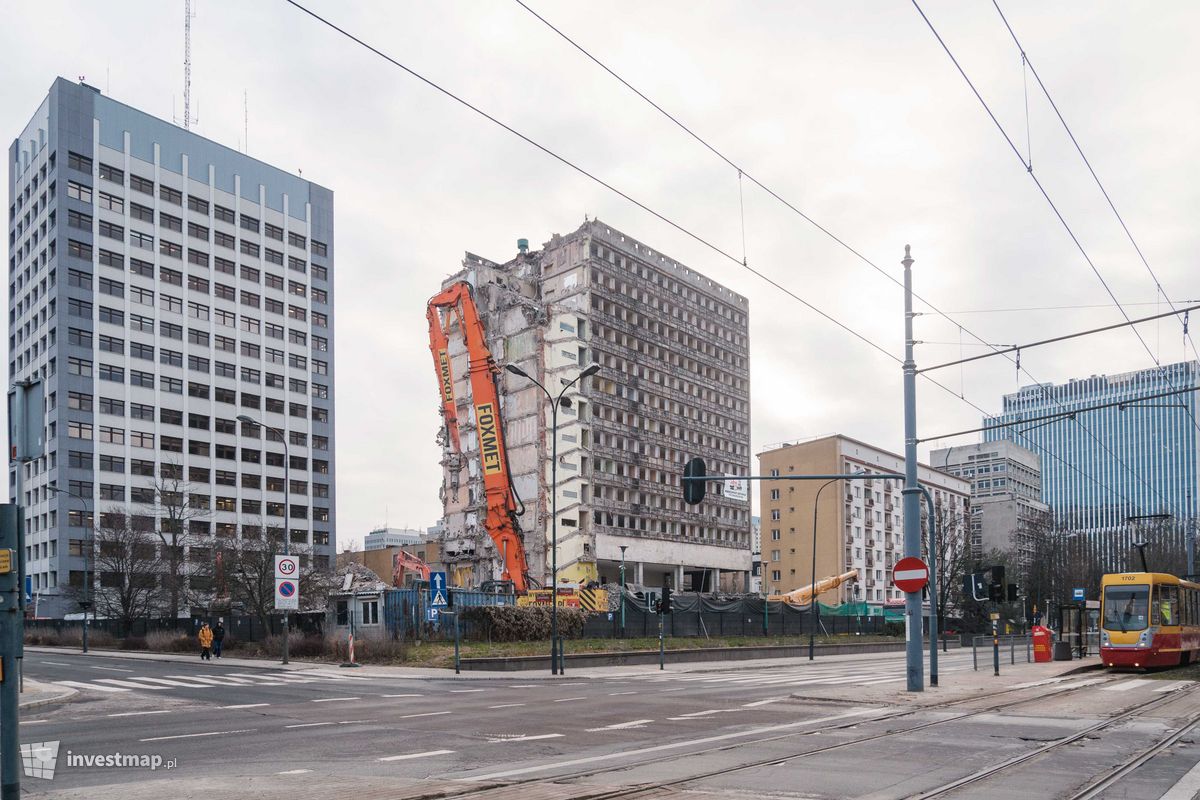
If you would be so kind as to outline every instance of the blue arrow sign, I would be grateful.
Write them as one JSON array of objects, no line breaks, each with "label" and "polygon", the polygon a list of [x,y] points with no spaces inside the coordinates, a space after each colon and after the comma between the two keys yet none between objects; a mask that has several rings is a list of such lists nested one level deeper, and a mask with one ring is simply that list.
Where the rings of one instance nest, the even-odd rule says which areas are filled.
[{"label": "blue arrow sign", "polygon": [[447,605],[447,601],[446,597],[447,587],[446,572],[430,572],[431,598],[431,605],[435,607],[443,607]]}]

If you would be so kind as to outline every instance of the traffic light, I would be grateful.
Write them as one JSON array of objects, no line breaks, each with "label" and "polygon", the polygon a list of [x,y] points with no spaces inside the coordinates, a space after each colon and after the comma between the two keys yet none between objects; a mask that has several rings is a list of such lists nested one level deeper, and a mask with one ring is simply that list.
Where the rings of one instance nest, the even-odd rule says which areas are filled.
[{"label": "traffic light", "polygon": [[662,598],[660,602],[660,613],[665,614],[671,613],[671,588],[668,586],[664,586],[662,592]]},{"label": "traffic light", "polygon": [[706,481],[702,479],[706,474],[706,465],[702,458],[697,457],[690,460],[685,464],[682,483],[685,502],[690,505],[695,505],[701,503],[706,493]]},{"label": "traffic light", "polygon": [[989,593],[989,588],[984,573],[973,573],[964,576],[964,596],[977,602],[981,602],[988,599]]},{"label": "traffic light", "polygon": [[1009,603],[1017,602],[1019,598],[1019,587],[1015,584],[1007,584],[1007,599]]},{"label": "traffic light", "polygon": [[998,602],[1003,602],[1006,596],[1005,589],[1005,567],[1001,566],[994,566],[989,569],[990,574],[989,599]]}]

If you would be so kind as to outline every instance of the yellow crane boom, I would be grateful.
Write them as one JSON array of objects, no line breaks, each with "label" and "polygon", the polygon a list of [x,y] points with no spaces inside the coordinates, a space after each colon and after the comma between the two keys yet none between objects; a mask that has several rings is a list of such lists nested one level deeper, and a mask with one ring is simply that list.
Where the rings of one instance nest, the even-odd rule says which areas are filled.
[{"label": "yellow crane boom", "polygon": [[815,583],[801,587],[781,595],[773,595],[768,597],[768,601],[782,601],[790,604],[801,605],[806,605],[810,603],[813,597],[835,588],[848,581],[856,580],[858,576],[857,570],[851,570],[842,574],[821,579]]}]

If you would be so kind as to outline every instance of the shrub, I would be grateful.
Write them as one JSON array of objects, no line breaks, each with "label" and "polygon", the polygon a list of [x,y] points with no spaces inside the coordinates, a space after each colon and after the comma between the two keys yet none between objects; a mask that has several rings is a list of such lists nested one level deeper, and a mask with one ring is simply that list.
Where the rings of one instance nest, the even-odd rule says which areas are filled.
[{"label": "shrub", "polygon": [[[551,634],[551,606],[533,605],[529,606],[481,606],[462,609],[463,619],[477,626],[489,640],[499,642],[522,641],[535,641],[549,638]],[[581,635],[589,614],[582,609],[559,607],[558,612],[558,626],[560,635],[567,638],[575,638]]]},{"label": "shrub", "polygon": [[149,632],[145,638],[147,649],[164,652],[182,652],[199,651],[199,642],[197,637],[175,631],[161,630]]},{"label": "shrub", "polygon": [[127,637],[119,641],[119,649],[126,650],[148,650],[148,643],[145,637]]}]

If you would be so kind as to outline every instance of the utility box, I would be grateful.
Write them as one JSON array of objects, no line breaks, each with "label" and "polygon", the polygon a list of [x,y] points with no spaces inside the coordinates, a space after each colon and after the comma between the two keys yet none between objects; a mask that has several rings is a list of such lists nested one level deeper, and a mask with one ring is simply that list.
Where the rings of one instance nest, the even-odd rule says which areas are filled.
[{"label": "utility box", "polygon": [[1052,655],[1053,633],[1050,629],[1039,625],[1032,628],[1033,653],[1035,663],[1044,663],[1052,661]]}]

